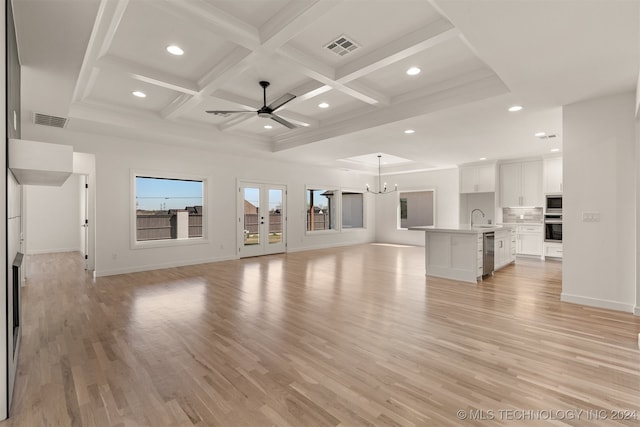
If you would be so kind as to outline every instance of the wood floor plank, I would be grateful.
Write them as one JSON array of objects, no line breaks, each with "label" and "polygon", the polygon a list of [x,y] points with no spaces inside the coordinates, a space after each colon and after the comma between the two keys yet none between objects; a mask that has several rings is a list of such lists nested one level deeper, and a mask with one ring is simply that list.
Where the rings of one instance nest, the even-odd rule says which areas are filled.
[{"label": "wood floor plank", "polygon": [[[31,255],[29,280],[23,291],[23,338],[11,415],[0,427],[11,426],[232,426],[482,426],[503,425],[640,426],[640,352],[637,347],[640,319],[629,314],[560,302],[562,264],[522,258],[476,285],[423,276],[424,249],[415,247],[359,245],[190,266],[94,279],[84,271],[79,253]],[[545,411],[584,411],[580,419],[541,419]],[[613,419],[614,410],[628,410],[628,419]],[[476,418],[459,419],[458,410]],[[518,412],[531,418],[514,420]]]}]

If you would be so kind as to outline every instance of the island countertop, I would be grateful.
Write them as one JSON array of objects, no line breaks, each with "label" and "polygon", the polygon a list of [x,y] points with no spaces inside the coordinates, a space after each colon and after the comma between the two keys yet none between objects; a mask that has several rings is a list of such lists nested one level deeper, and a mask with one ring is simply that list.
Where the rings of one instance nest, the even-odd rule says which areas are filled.
[{"label": "island countertop", "polygon": [[483,224],[480,226],[471,227],[470,225],[462,224],[457,225],[441,226],[419,226],[409,227],[408,230],[431,232],[456,233],[475,234],[480,234],[488,232],[494,232],[498,230],[511,229],[513,226],[505,225],[491,225]]}]

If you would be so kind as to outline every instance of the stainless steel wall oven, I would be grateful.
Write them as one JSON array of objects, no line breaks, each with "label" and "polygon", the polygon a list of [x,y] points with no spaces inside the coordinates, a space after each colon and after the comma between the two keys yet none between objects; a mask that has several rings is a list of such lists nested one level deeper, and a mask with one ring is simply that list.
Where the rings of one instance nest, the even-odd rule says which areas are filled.
[{"label": "stainless steel wall oven", "polygon": [[562,243],[562,214],[545,214],[544,222],[545,242]]}]

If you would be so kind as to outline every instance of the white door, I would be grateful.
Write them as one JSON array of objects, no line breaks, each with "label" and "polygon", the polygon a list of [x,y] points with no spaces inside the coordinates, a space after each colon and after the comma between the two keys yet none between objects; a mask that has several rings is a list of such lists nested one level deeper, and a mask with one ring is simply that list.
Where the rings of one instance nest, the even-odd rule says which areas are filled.
[{"label": "white door", "polygon": [[238,188],[238,252],[241,257],[256,256],[286,252],[286,186],[270,184],[240,181]]}]

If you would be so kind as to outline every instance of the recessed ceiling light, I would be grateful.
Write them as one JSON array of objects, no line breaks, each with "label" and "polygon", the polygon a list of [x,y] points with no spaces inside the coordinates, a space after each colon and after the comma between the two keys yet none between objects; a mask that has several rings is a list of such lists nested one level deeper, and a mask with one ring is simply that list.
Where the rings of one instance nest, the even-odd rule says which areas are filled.
[{"label": "recessed ceiling light", "polygon": [[537,137],[542,137],[546,136],[546,133],[544,132],[538,132],[533,135]]},{"label": "recessed ceiling light", "polygon": [[487,158],[486,157],[482,157],[478,159],[482,161],[483,160],[487,160]]},{"label": "recessed ceiling light", "polygon": [[553,152],[558,152],[561,150],[558,148],[554,148],[549,151]]},{"label": "recessed ceiling light", "polygon": [[515,105],[508,108],[509,113],[510,112],[515,112],[519,111],[523,109],[523,107],[519,105]]},{"label": "recessed ceiling light", "polygon": [[144,92],[140,91],[133,91],[132,94],[137,97],[141,98],[145,98],[147,96]]},{"label": "recessed ceiling light", "polygon": [[317,105],[319,106],[317,107],[325,109],[329,107],[331,105],[327,104],[329,103],[323,102]]},{"label": "recessed ceiling light", "polygon": [[179,46],[173,45],[169,45],[171,46],[167,46],[166,50],[171,54],[173,55],[180,56],[184,54],[184,51]]},{"label": "recessed ceiling light", "polygon": [[411,129],[407,129],[403,132],[406,134],[411,134],[415,133],[415,130]]},{"label": "recessed ceiling light", "polygon": [[410,67],[406,72],[407,74],[412,76],[417,75],[421,72],[421,69],[417,67]]},{"label": "recessed ceiling light", "polygon": [[271,129],[274,127],[271,125],[264,125],[264,128],[267,129]]}]

